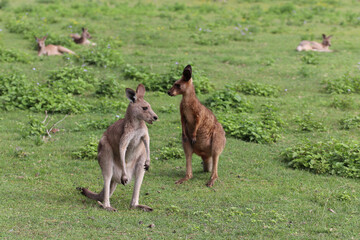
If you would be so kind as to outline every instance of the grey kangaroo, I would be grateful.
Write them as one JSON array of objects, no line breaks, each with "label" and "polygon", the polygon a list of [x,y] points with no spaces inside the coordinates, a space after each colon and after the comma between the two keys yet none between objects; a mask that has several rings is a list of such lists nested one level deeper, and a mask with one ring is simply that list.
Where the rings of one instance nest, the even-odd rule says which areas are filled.
[{"label": "grey kangaroo", "polygon": [[101,168],[104,181],[104,186],[102,191],[98,194],[92,192],[85,188],[78,188],[82,194],[92,199],[97,200],[101,207],[110,211],[117,211],[110,204],[110,198],[119,182],[125,185],[130,182],[133,177],[135,178],[134,188],[130,207],[141,209],[145,211],[153,211],[151,207],[139,204],[139,194],[145,171],[149,169],[150,165],[150,153],[149,144],[150,140],[147,127],[145,122],[151,124],[159,118],[153,111],[149,103],[144,100],[145,89],[144,85],[139,84],[136,91],[126,88],[126,96],[130,101],[124,118],[119,120],[110,126],[104,133],[98,145],[98,161]]}]

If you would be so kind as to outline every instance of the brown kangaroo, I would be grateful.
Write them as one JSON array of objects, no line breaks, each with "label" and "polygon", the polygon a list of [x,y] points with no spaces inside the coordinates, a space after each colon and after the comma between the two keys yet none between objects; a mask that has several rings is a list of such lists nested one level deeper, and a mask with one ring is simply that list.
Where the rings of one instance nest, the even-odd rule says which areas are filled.
[{"label": "brown kangaroo", "polygon": [[96,45],[96,43],[92,43],[92,42],[88,40],[92,38],[90,34],[89,33],[87,28],[82,28],[82,33],[81,35],[77,34],[72,34],[70,35],[73,39],[75,43],[85,45]]},{"label": "brown kangaroo", "polygon": [[192,69],[190,65],[188,65],[184,68],[182,77],[174,83],[173,87],[168,92],[169,96],[183,95],[180,105],[181,120],[182,128],[182,143],[186,158],[186,176],[175,183],[180,184],[192,178],[192,154],[194,153],[198,155],[202,158],[204,171],[207,172],[212,171],[211,177],[207,184],[208,187],[214,186],[213,185],[218,176],[217,170],[219,157],[225,146],[226,141],[225,132],[213,113],[203,105],[200,102],[196,96],[192,78]]},{"label": "brown kangaroo", "polygon": [[322,35],[323,40],[321,44],[317,42],[313,41],[309,41],[305,40],[300,42],[300,43],[296,49],[298,51],[307,51],[311,50],[312,51],[327,52],[331,52],[333,51],[328,48],[331,46],[331,42],[330,40],[332,37],[332,35],[331,35],[327,37],[325,36],[327,35],[323,34]]},{"label": "brown kangaroo", "polygon": [[76,53],[62,46],[58,45],[49,45],[45,46],[45,41],[47,37],[47,36],[42,37],[44,38],[36,38],[35,36],[36,41],[38,44],[38,56],[46,55],[50,56],[55,55],[61,55],[64,53],[74,54]]},{"label": "brown kangaroo", "polygon": [[111,211],[117,211],[110,204],[110,198],[114,191],[118,183],[126,184],[130,182],[133,176],[135,180],[134,188],[130,208],[138,208],[148,212],[154,210],[146,205],[139,205],[139,194],[145,171],[149,169],[150,165],[150,151],[149,144],[150,140],[145,122],[152,124],[158,118],[151,108],[150,104],[144,101],[145,87],[140,83],[135,91],[128,88],[126,90],[126,96],[130,101],[124,118],[119,120],[110,126],[104,133],[98,145],[98,161],[101,168],[104,181],[104,186],[102,191],[98,194],[92,192],[85,188],[78,188],[83,194],[89,198],[96,200],[105,209]]}]

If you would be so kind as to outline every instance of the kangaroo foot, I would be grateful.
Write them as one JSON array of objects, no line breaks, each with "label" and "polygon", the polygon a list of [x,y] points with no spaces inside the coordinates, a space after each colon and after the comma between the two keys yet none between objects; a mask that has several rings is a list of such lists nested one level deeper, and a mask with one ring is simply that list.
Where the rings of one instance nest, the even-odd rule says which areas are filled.
[{"label": "kangaroo foot", "polygon": [[118,210],[110,206],[107,207],[104,205],[99,201],[98,202],[99,206],[104,209],[111,212],[115,212]]},{"label": "kangaroo foot", "polygon": [[208,187],[212,187],[213,186],[215,181],[216,181],[216,177],[215,179],[210,179],[206,185]]},{"label": "kangaroo foot", "polygon": [[142,210],[146,212],[150,212],[154,210],[150,207],[145,205],[136,205],[130,208],[135,209],[136,208]]},{"label": "kangaroo foot", "polygon": [[189,177],[184,177],[186,178],[183,178],[175,182],[175,184],[181,184],[186,181],[190,179]]}]

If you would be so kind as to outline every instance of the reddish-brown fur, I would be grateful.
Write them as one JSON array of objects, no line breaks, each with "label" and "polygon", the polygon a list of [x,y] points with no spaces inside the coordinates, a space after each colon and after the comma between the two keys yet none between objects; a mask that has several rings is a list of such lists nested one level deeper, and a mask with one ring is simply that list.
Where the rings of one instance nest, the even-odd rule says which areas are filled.
[{"label": "reddish-brown fur", "polygon": [[87,28],[82,28],[82,33],[81,35],[77,34],[72,34],[70,35],[73,39],[75,43],[83,45],[96,45],[95,43],[88,41],[90,40],[87,40],[92,38],[90,34],[89,33]]},{"label": "reddish-brown fur", "polygon": [[183,95],[180,106],[180,110],[182,127],[182,139],[183,147],[186,157],[186,176],[175,183],[180,184],[192,178],[192,166],[191,164],[193,152],[202,158],[204,166],[204,171],[212,171],[212,174],[207,186],[212,187],[218,176],[217,170],[219,157],[223,150],[226,142],[225,133],[221,125],[217,120],[214,114],[202,104],[200,102],[196,96],[192,78],[192,67],[189,65],[184,68],[182,77],[178,80],[168,92],[169,96]]}]

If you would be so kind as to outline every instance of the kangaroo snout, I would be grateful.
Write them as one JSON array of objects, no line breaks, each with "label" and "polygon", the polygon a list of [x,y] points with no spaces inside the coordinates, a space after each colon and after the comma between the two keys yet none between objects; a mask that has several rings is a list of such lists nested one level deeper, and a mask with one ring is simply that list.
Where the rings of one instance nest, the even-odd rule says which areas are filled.
[{"label": "kangaroo snout", "polygon": [[171,91],[170,89],[168,92],[169,97],[170,96],[174,96]]}]

